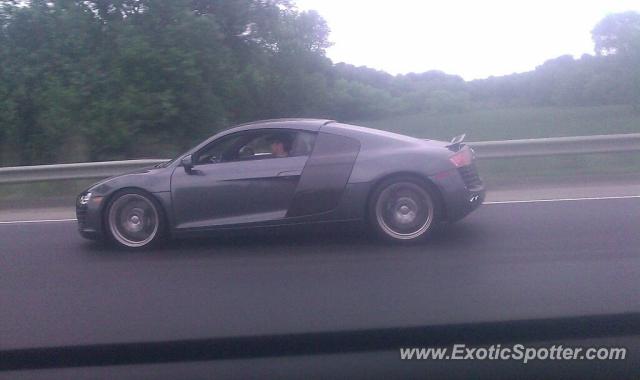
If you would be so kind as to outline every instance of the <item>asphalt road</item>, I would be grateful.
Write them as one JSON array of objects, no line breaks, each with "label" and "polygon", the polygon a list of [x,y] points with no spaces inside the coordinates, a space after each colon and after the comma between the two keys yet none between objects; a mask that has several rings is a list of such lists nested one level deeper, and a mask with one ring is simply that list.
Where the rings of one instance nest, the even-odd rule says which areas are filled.
[{"label": "asphalt road", "polygon": [[576,316],[640,311],[640,199],[634,198],[544,202],[488,204],[463,221],[440,229],[435,237],[422,245],[392,246],[376,243],[356,230],[345,233],[342,228],[291,232],[242,234],[195,241],[178,241],[156,252],[122,253],[79,238],[74,222],[0,224],[0,350],[99,343],[155,341],[211,337],[293,333]]}]

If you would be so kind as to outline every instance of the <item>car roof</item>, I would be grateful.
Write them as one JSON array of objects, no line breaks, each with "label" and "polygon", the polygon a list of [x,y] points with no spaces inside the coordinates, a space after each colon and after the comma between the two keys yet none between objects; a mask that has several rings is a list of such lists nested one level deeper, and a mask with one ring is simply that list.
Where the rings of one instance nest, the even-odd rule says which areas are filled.
[{"label": "car roof", "polygon": [[227,130],[242,130],[268,128],[287,128],[314,131],[318,131],[323,126],[333,122],[335,120],[325,119],[301,118],[282,118],[278,119],[271,119],[255,121],[242,124],[236,125]]},{"label": "car roof", "polygon": [[236,125],[229,128],[212,137],[209,141],[232,133],[262,129],[277,129],[281,128],[317,132],[321,129],[331,133],[335,133],[349,137],[356,138],[367,136],[377,139],[390,139],[408,142],[413,142],[418,139],[412,137],[387,131],[354,125],[341,123],[328,119],[298,118],[282,118],[274,119],[262,120]]}]

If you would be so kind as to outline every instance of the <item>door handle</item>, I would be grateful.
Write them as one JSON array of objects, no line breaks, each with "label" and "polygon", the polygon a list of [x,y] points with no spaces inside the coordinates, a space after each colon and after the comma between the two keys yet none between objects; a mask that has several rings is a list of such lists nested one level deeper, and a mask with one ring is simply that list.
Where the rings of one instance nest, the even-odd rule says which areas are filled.
[{"label": "door handle", "polygon": [[291,170],[289,171],[283,171],[277,174],[279,175],[276,176],[281,177],[292,177],[299,176],[303,173],[302,172],[301,170]]}]

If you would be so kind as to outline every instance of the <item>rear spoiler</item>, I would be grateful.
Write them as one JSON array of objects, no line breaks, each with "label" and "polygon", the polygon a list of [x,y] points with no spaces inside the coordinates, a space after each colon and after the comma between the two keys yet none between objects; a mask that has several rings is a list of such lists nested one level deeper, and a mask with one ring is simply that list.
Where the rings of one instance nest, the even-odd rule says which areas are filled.
[{"label": "rear spoiler", "polygon": [[446,146],[449,150],[454,151],[458,151],[464,145],[463,142],[466,136],[467,135],[463,133],[463,134],[456,136],[451,140],[450,144]]}]

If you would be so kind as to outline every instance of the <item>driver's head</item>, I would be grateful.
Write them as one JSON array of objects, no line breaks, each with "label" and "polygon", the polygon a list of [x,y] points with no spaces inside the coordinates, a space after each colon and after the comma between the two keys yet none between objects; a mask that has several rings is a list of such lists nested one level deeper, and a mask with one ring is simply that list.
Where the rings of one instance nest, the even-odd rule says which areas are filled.
[{"label": "driver's head", "polygon": [[270,136],[268,140],[270,144],[271,152],[274,156],[279,157],[284,157],[288,156],[291,149],[292,142],[290,136],[285,133],[278,133]]}]

